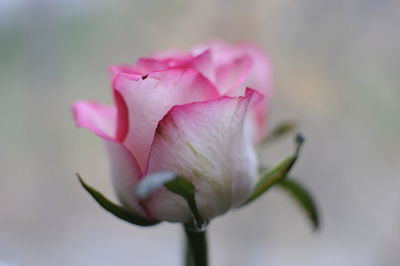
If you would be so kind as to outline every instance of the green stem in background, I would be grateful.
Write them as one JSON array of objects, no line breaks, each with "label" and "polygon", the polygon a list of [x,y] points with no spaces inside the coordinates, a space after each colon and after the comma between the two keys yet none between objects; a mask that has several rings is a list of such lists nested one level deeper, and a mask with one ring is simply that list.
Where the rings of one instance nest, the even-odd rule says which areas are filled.
[{"label": "green stem in background", "polygon": [[191,226],[185,225],[184,224],[184,228],[186,239],[185,243],[186,247],[185,256],[186,256],[185,261],[185,266],[208,266],[208,252],[207,247],[206,230],[196,231],[198,230],[193,230]]}]

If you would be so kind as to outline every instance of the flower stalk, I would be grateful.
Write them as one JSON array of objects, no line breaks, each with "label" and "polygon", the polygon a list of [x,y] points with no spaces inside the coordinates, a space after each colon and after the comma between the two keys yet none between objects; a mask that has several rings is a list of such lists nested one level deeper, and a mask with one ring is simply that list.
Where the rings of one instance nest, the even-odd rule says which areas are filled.
[{"label": "flower stalk", "polygon": [[185,252],[185,266],[208,266],[208,254],[207,243],[206,230],[193,230],[193,227],[189,225],[184,225],[185,237],[186,237],[185,246],[186,251]]}]

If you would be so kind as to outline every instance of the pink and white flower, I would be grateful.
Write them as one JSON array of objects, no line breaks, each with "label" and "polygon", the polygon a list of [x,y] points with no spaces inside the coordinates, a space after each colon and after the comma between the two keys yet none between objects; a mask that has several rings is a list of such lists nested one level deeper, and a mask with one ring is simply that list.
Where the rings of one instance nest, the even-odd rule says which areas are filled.
[{"label": "pink and white flower", "polygon": [[258,141],[265,136],[268,104],[271,92],[271,69],[269,61],[259,48],[251,44],[232,45],[217,41],[199,46],[187,52],[167,52],[156,54],[152,57],[141,58],[131,66],[111,66],[115,106],[107,106],[92,102],[82,101],[76,102],[73,107],[74,115],[77,125],[89,129],[105,140],[109,155],[113,180],[116,192],[122,205],[134,212],[148,219],[176,222],[188,222],[191,218],[191,214],[183,198],[165,189],[159,189],[145,201],[140,201],[135,192],[138,183],[150,174],[165,171],[171,171],[184,177],[193,183],[197,190],[195,196],[199,211],[202,217],[207,220],[224,213],[245,200],[251,191],[257,176],[257,163],[254,146]]}]

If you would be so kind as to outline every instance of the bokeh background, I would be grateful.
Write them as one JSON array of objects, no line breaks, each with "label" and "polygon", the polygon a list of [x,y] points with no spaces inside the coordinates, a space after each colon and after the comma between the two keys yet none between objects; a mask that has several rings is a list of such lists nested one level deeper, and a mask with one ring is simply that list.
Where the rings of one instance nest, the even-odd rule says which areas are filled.
[{"label": "bokeh background", "polygon": [[[400,266],[400,140],[400,33],[400,2],[395,0],[308,0],[294,1],[284,0],[254,1],[202,0],[142,1],[120,0],[111,1],[81,0],[0,0],[0,225],[0,265],[150,265],[180,265],[182,233],[179,225],[166,223],[147,229],[132,226],[116,219],[99,208],[80,186],[75,176],[77,170],[92,184],[110,197],[114,198],[108,174],[108,164],[101,140],[86,130],[75,128],[70,111],[70,104],[79,98],[111,103],[110,78],[106,69],[110,64],[128,63],[155,50],[182,48],[216,37],[232,41],[247,40],[259,43],[273,59],[275,91],[271,111],[270,128],[284,120],[296,120],[307,139],[301,158],[294,170],[295,176],[313,191],[321,211],[322,229],[314,234],[306,219],[287,195],[275,188],[250,207],[232,212],[213,221],[210,230],[211,265],[226,266],[338,266]],[[293,150],[293,143],[290,135],[270,146],[263,159],[272,164]]]}]

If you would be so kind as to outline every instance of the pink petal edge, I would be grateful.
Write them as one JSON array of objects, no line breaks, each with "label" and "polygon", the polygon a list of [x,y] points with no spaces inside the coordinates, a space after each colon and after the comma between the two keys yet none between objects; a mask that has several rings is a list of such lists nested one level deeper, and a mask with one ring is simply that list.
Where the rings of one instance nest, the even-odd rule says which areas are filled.
[{"label": "pink petal edge", "polygon": [[107,140],[115,141],[114,133],[115,127],[115,123],[116,109],[115,107],[103,105],[99,103],[88,101],[78,101],[73,104],[72,109],[74,119],[77,126],[80,127],[87,128],[100,137]]}]

